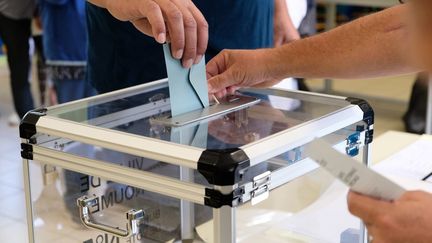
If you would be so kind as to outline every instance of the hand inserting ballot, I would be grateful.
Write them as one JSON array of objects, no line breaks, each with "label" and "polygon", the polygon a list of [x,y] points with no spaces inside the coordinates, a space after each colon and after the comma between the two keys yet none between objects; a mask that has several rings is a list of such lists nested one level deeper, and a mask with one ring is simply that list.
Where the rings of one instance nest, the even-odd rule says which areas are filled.
[{"label": "hand inserting ballot", "polygon": [[258,50],[224,50],[209,62],[206,67],[207,71],[207,76],[210,94],[214,94],[219,98],[223,97],[227,94],[232,94],[241,87],[266,87],[274,85],[284,78],[283,74],[278,72],[277,57],[276,53],[277,49],[260,49]]},{"label": "hand inserting ballot", "polygon": [[191,0],[88,0],[92,3],[105,8],[116,18],[123,21],[129,21],[139,30],[145,34],[154,37],[157,42],[161,43],[170,42],[171,44],[172,56],[177,59],[182,59],[182,63],[185,68],[190,68],[193,64],[197,64],[204,56],[208,41],[208,25],[204,17]]}]

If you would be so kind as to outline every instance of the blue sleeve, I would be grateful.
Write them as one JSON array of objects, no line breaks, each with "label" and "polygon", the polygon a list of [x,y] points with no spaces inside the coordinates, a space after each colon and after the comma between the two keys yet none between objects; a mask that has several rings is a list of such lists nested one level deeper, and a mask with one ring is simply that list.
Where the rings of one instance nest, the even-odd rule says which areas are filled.
[{"label": "blue sleeve", "polygon": [[70,0],[38,0],[41,1],[46,1],[44,2],[48,3],[55,5],[64,5]]}]

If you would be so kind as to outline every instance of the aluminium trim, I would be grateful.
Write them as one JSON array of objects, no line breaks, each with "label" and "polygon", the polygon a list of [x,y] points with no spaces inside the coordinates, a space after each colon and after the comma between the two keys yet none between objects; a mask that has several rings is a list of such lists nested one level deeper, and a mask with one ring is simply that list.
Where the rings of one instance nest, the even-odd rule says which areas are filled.
[{"label": "aluminium trim", "polygon": [[[169,102],[162,101],[158,101],[154,103],[142,105],[128,109],[116,112],[102,116],[91,119],[86,121],[90,125],[99,127],[110,128],[125,124],[131,122],[143,119],[143,118],[152,116],[157,115],[161,112],[165,112],[170,110]],[[38,140],[38,144],[44,144],[46,143],[60,140],[60,138],[49,138],[45,137],[43,138],[39,137],[38,139],[41,139],[41,141]],[[149,107],[152,109],[145,109]]]},{"label": "aluminium trim", "polygon": [[109,92],[90,97],[85,98],[60,104],[49,107],[48,111],[52,111],[55,109],[59,109],[63,108],[67,105],[67,109],[72,109],[71,108],[79,106],[84,103],[93,102],[93,105],[104,103],[123,98],[133,96],[139,94],[144,91],[151,91],[155,89],[167,87],[168,83],[167,84],[168,79],[165,78],[147,83]]},{"label": "aluminium trim", "polygon": [[319,165],[311,159],[310,158],[306,158],[286,167],[273,171],[272,170],[271,177],[270,190],[273,190],[292,181],[313,171],[319,168]]},{"label": "aluminium trim", "polygon": [[285,93],[289,93],[293,95],[298,95],[314,97],[320,98],[333,99],[344,101],[347,97],[340,96],[329,94],[320,93],[308,91],[296,90],[288,89],[280,87],[271,87],[267,89],[271,91],[281,91]]},{"label": "aluminium trim", "polygon": [[28,159],[22,159],[23,167],[23,173],[24,189],[25,195],[26,213],[27,231],[28,239],[30,243],[35,243],[34,236],[33,212],[33,207],[31,194],[30,177],[30,167],[29,163],[30,163]]},{"label": "aluminium trim", "polygon": [[334,105],[346,107],[351,104],[346,101],[346,97],[331,95],[312,92],[285,89],[283,88],[272,87],[267,89],[256,89],[252,88],[242,89],[240,91],[255,93],[265,95],[274,95],[286,98],[292,99],[296,99],[304,101],[325,104]]},{"label": "aluminium trim", "polygon": [[46,163],[66,169],[103,178],[127,185],[129,185],[146,190],[176,198],[187,200],[195,203],[204,204],[205,191],[205,187],[197,184],[181,181],[177,179],[167,177],[144,171],[138,171],[135,169],[105,162],[72,155],[62,152],[37,146],[34,146],[33,160]]},{"label": "aluminium trim", "polygon": [[[214,243],[235,243],[236,241],[237,230],[236,227],[237,218],[236,207],[223,206],[220,208],[213,208],[213,235]],[[215,186],[214,189],[219,191],[223,194],[228,194],[232,192],[235,188],[234,186]]]},{"label": "aluminium trim", "polygon": [[[319,165],[313,160],[308,157],[295,162],[290,165],[286,165],[286,161],[278,158],[274,158],[267,161],[272,164],[280,165],[285,166],[279,169],[272,171],[270,188],[271,190],[278,187],[319,168]],[[341,153],[346,153],[345,150],[346,144],[346,140],[338,140],[332,142],[333,148]],[[332,134],[326,135],[325,137],[327,140],[329,135],[334,135]],[[363,155],[363,156],[367,156],[367,153]],[[366,146],[364,144],[364,149]]]},{"label": "aluminium trim", "polygon": [[[240,187],[244,192],[244,194],[240,196],[241,205],[250,202],[254,204],[253,200],[256,199],[256,195],[254,193],[258,191],[259,192],[261,186],[267,186],[266,191],[270,194],[269,197],[271,196],[271,192],[277,188],[281,186],[286,185],[292,181],[305,175],[319,168],[319,165],[312,160],[307,158],[290,165],[287,165],[283,167],[273,171],[268,171],[265,173],[269,173],[269,179],[267,184],[255,185],[255,181],[249,182],[242,185]],[[268,198],[262,199],[262,200],[266,200]],[[258,204],[261,200],[258,200]],[[260,195],[258,193],[258,198]],[[273,161],[269,161],[270,163]],[[264,175],[264,173],[260,175]]]},{"label": "aluminium trim", "polygon": [[70,139],[73,140],[129,154],[143,157],[176,165],[183,166],[197,170],[197,163],[204,149],[193,147],[141,136],[119,131],[114,131],[109,129],[68,121],[52,117],[46,116],[40,118],[36,126],[37,132]]},{"label": "aluminium trim", "polygon": [[[305,144],[311,141],[315,138],[324,136],[352,124],[363,120],[363,113],[358,106],[351,105],[347,107],[324,116],[293,127],[257,141],[240,147],[250,159],[250,166],[253,166],[263,161],[265,161],[283,153]],[[262,151],[268,151],[263,154]]]},{"label": "aluminium trim", "polygon": [[[148,104],[142,105],[113,113],[106,115],[87,120],[87,123],[93,126],[108,128],[111,128],[131,122],[141,120],[141,119],[154,116],[164,112],[170,111],[169,100],[168,98],[167,102],[154,102],[157,104]],[[151,109],[145,109],[149,107]]]}]

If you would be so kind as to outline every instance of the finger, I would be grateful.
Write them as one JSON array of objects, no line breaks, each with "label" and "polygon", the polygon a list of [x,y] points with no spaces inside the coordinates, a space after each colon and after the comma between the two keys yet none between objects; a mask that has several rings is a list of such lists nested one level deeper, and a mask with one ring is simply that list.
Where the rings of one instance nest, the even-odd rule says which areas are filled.
[{"label": "finger", "polygon": [[215,97],[217,97],[219,99],[224,96],[224,95],[223,91],[219,91],[219,92],[214,93]]},{"label": "finger", "polygon": [[215,96],[219,99],[221,99],[226,96],[227,92],[226,89],[222,89],[224,90],[221,90],[216,93],[215,92]]},{"label": "finger", "polygon": [[149,23],[147,18],[141,18],[143,19],[139,19],[131,21],[131,22],[134,26],[137,29],[141,32],[147,35],[151,36],[153,35],[152,31],[152,27],[150,23]]},{"label": "finger", "polygon": [[[151,27],[151,33],[150,35],[154,37],[157,42],[161,43],[161,44],[166,42],[166,28],[164,19],[161,8],[159,6],[156,2],[152,1],[144,1],[144,9],[145,13],[143,13],[143,16],[146,16]],[[146,32],[143,33],[147,34]]]},{"label": "finger", "polygon": [[228,90],[224,89],[221,91],[221,95],[220,98],[222,98],[226,96],[227,95],[227,91]]},{"label": "finger", "polygon": [[213,77],[208,80],[208,84],[209,92],[215,93],[216,92],[220,92],[218,91],[225,90],[229,87],[235,85],[234,79],[231,76],[229,71],[226,71],[221,74],[217,75]]},{"label": "finger", "polygon": [[[210,79],[220,73],[220,66],[224,66],[224,58],[219,55],[221,54],[219,54],[208,62],[206,66],[206,73],[207,79]],[[222,68],[221,70],[223,70]]]},{"label": "finger", "polygon": [[176,59],[182,59],[185,45],[184,27],[183,22],[183,15],[181,11],[175,4],[168,0],[155,0],[156,3],[158,3],[163,13],[166,18],[167,26],[170,35],[171,43],[171,48],[172,56]]},{"label": "finger", "polygon": [[184,30],[185,45],[182,59],[182,63],[184,68],[190,68],[194,62],[196,57],[197,45],[197,24],[194,17],[188,8],[184,4],[184,0],[172,0],[177,6],[182,13],[183,18]]},{"label": "finger", "polygon": [[208,24],[203,15],[198,9],[195,5],[191,5],[190,8],[191,12],[195,19],[197,24],[197,42],[196,57],[194,61],[195,64],[199,63],[199,62],[204,55],[207,48],[209,35],[209,28]]},{"label": "finger", "polygon": [[168,27],[167,26],[166,37],[166,43],[171,43],[171,39],[170,34]]},{"label": "finger", "polygon": [[209,101],[210,102],[214,101],[216,97],[215,97],[213,93],[208,93]]},{"label": "finger", "polygon": [[348,207],[350,212],[354,215],[360,218],[367,223],[375,222],[375,220],[381,213],[386,211],[391,203],[376,199],[356,193],[351,191],[348,195]]},{"label": "finger", "polygon": [[238,86],[231,86],[227,88],[227,93],[233,95],[234,95],[239,88]]},{"label": "finger", "polygon": [[403,194],[398,201],[413,201],[417,200],[422,199],[426,196],[431,197],[431,194],[423,191],[410,191]]},{"label": "finger", "polygon": [[221,73],[226,70],[227,66],[226,65],[226,61],[228,58],[228,52],[224,50],[221,52],[213,58],[207,63],[206,68],[207,78],[209,79]]}]

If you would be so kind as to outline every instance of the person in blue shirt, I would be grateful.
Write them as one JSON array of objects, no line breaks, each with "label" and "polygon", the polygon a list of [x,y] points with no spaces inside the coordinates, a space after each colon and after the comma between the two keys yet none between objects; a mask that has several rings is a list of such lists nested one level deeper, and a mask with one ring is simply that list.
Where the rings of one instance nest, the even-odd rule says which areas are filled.
[{"label": "person in blue shirt", "polygon": [[[221,0],[217,1],[201,0],[192,1],[188,0],[175,1],[171,0],[131,0],[127,1],[113,0],[91,0],[87,7],[87,13],[89,34],[88,79],[99,92],[106,92],[167,77],[161,44],[170,39],[173,58],[181,59],[184,67],[190,67],[193,63],[197,63],[204,55],[208,61],[225,48],[250,49],[273,47],[275,40],[280,44],[298,38],[298,34],[293,26],[289,17],[285,0]],[[273,26],[280,27],[275,30]]]},{"label": "person in blue shirt", "polygon": [[50,73],[50,77],[54,82],[56,89],[58,102],[62,103],[90,96],[95,94],[94,89],[85,81],[85,77],[87,57],[87,36],[85,10],[85,0],[39,0],[40,14],[44,31],[43,40],[44,52]]}]

